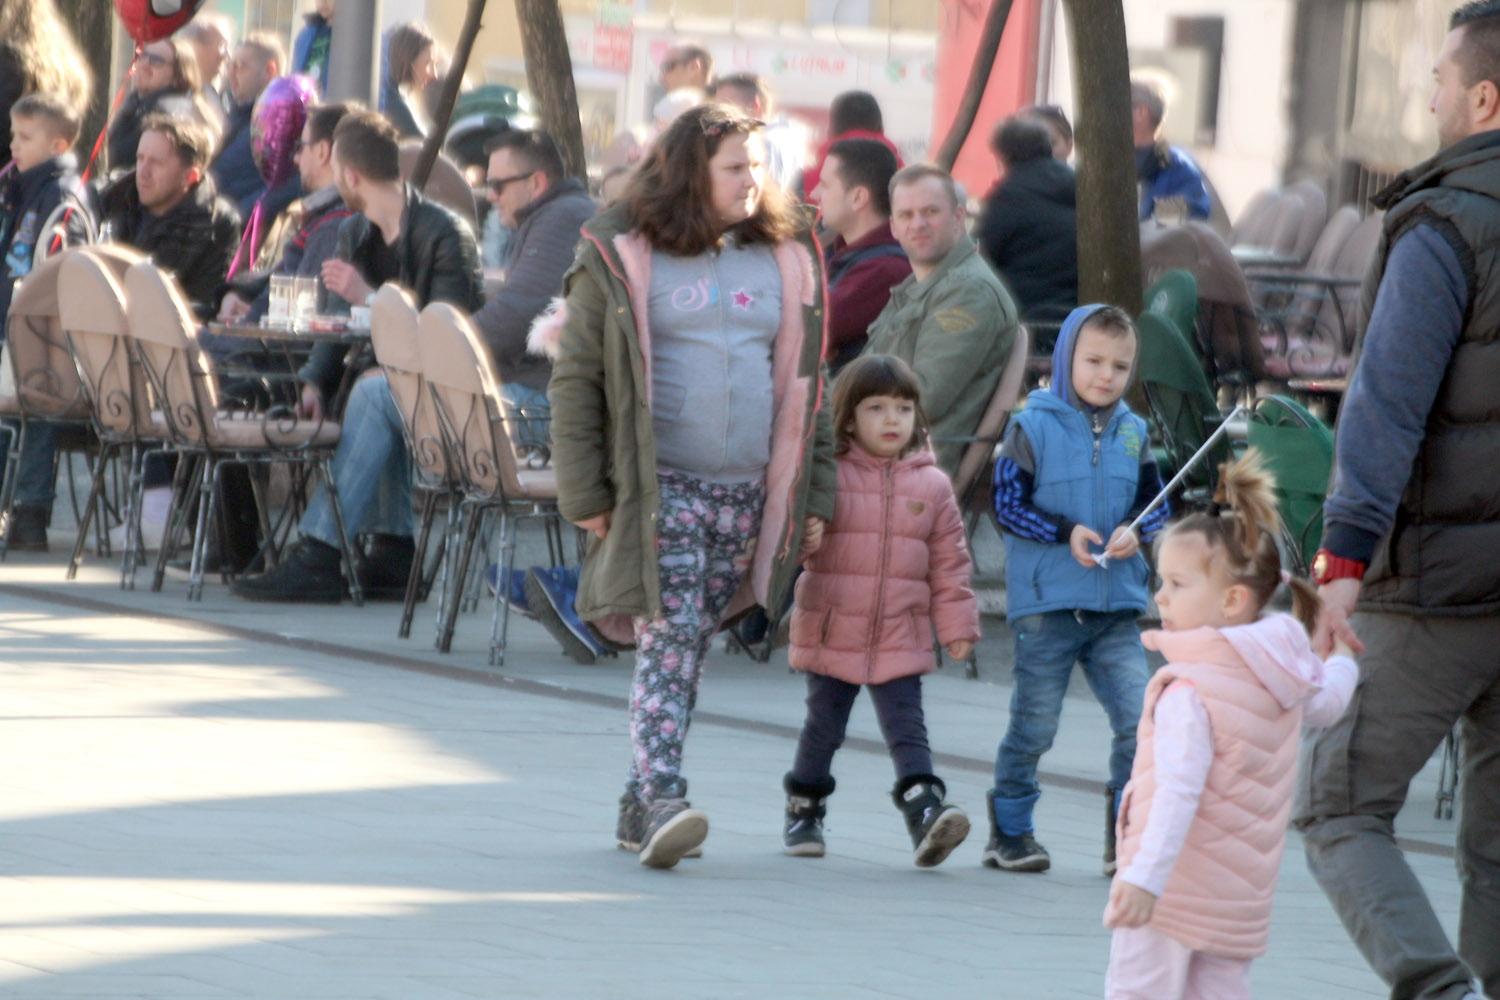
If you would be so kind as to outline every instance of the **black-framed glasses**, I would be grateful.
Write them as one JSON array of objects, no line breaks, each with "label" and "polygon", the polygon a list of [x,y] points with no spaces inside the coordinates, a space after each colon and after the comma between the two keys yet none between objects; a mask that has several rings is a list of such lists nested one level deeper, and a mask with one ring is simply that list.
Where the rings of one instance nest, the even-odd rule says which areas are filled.
[{"label": "black-framed glasses", "polygon": [[490,178],[486,180],[486,185],[491,195],[497,197],[501,196],[507,186],[513,182],[525,180],[537,172],[533,170],[507,177],[497,178]]}]

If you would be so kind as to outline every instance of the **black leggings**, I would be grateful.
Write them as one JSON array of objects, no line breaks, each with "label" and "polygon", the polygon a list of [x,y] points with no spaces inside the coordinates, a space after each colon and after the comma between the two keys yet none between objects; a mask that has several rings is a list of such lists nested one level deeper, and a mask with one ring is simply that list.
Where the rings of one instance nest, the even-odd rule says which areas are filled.
[{"label": "black leggings", "polygon": [[[791,777],[801,784],[821,784],[831,777],[832,758],[844,741],[848,719],[861,687],[825,675],[808,674],[807,715],[799,740]],[[932,773],[932,762],[922,707],[920,674],[896,679],[883,684],[867,686],[876,711],[881,731],[890,752],[897,779]]]}]

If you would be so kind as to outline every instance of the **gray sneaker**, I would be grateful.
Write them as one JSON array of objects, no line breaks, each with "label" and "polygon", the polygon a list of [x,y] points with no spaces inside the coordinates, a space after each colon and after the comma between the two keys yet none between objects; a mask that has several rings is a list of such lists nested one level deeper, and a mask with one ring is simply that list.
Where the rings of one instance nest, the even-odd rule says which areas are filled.
[{"label": "gray sneaker", "polygon": [[703,812],[693,809],[685,798],[660,798],[646,806],[647,820],[644,839],[640,851],[640,863],[650,868],[671,869],[683,858],[703,844],[708,832],[708,819]]},{"label": "gray sneaker", "polygon": [[644,839],[647,819],[645,807],[632,788],[627,788],[620,797],[616,833],[618,849],[639,853],[642,840]]}]

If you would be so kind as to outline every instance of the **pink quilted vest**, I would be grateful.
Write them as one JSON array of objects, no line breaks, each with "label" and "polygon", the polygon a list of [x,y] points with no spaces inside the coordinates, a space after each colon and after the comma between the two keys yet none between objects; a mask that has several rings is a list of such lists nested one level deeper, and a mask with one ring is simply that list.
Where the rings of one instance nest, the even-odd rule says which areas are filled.
[{"label": "pink quilted vest", "polygon": [[1233,959],[1250,959],[1266,951],[1274,890],[1284,847],[1291,804],[1302,715],[1300,700],[1286,708],[1219,629],[1203,628],[1182,632],[1146,632],[1144,645],[1161,650],[1169,661],[1149,683],[1142,714],[1132,778],[1124,793],[1118,823],[1120,872],[1126,870],[1139,848],[1155,789],[1154,712],[1159,696],[1173,683],[1191,683],[1210,719],[1214,756],[1200,803],[1180,856],[1154,909],[1150,925],[1192,949]]}]

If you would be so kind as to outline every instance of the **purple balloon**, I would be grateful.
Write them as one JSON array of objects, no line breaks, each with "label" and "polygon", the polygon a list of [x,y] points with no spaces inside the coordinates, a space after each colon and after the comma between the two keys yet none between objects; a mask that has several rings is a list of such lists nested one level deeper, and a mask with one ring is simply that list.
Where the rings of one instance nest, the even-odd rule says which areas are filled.
[{"label": "purple balloon", "polygon": [[269,188],[274,188],[296,173],[294,158],[311,106],[317,102],[317,87],[309,76],[296,75],[276,78],[269,83],[256,102],[252,113],[251,128],[252,154],[258,170]]}]

